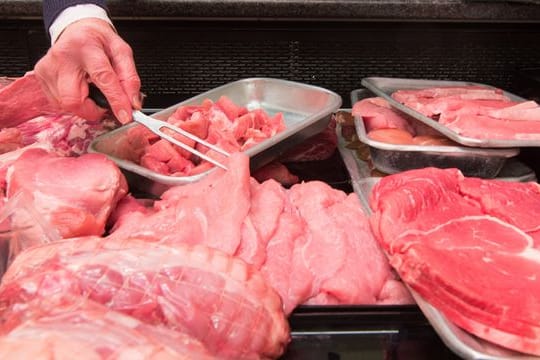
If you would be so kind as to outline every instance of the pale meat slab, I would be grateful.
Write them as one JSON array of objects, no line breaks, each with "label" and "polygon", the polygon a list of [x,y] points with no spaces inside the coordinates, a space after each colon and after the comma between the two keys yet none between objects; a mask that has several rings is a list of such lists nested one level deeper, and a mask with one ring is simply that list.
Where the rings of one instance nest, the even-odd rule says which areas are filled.
[{"label": "pale meat slab", "polygon": [[0,290],[0,301],[3,309],[19,308],[32,299],[61,302],[74,296],[82,296],[150,324],[160,324],[184,333],[202,342],[209,351],[223,359],[275,358],[282,354],[289,339],[289,330],[279,297],[258,272],[241,260],[205,246],[191,246],[178,244],[172,247],[129,238],[117,240],[90,237],[68,240],[30,249],[17,257],[4,276]]}]

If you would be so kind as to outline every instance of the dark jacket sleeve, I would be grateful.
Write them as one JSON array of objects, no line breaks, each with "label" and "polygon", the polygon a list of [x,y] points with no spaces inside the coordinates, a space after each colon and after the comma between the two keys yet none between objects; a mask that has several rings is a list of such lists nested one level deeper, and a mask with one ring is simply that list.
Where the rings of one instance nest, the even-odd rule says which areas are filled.
[{"label": "dark jacket sleeve", "polygon": [[65,9],[71,6],[82,4],[94,4],[104,8],[106,11],[107,9],[105,0],[89,0],[85,1],[81,0],[43,0],[43,18],[46,31],[47,35],[49,32],[49,28],[59,14]]}]

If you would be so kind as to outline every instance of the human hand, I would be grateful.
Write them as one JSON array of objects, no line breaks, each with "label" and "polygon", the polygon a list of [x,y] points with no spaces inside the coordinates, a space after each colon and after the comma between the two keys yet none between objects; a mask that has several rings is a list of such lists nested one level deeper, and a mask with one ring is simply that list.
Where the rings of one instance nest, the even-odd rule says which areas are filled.
[{"label": "human hand", "polygon": [[68,26],[43,58],[39,60],[34,69],[49,97],[65,110],[89,120],[99,120],[103,115],[105,110],[97,106],[88,96],[88,83],[92,82],[105,94],[113,112],[119,121],[125,124],[132,120],[132,108],[141,109],[140,82],[135,65],[131,48],[114,30],[106,21],[92,18],[80,20]]}]

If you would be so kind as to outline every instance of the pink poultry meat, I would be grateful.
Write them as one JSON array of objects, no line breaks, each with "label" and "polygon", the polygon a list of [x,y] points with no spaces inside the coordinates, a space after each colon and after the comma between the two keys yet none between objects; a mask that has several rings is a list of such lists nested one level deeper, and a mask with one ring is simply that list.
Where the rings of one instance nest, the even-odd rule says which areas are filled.
[{"label": "pink poultry meat", "polygon": [[24,152],[10,167],[7,172],[7,197],[11,198],[20,192],[26,194],[31,202],[30,206],[37,211],[53,229],[56,229],[63,238],[88,235],[102,235],[105,229],[105,225],[112,210],[120,199],[127,193],[127,182],[117,166],[103,155],[99,154],[87,154],[77,158],[68,158],[56,156],[42,149],[31,149]]},{"label": "pink poultry meat", "polygon": [[275,358],[282,354],[289,339],[289,330],[279,297],[258,272],[241,260],[205,246],[192,246],[177,244],[173,247],[129,238],[118,240],[86,237],[63,241],[29,249],[18,256],[5,274],[0,291],[0,302],[3,309],[19,308],[32,299],[47,299],[54,301],[75,295],[104,304],[111,309],[133,316],[149,324],[163,324],[170,328],[184,333],[204,343],[210,352],[223,359]]},{"label": "pink poultry meat", "polygon": [[75,298],[70,302],[56,304],[44,300],[25,304],[25,311],[4,314],[4,323],[0,329],[0,359],[61,359],[96,360],[144,359],[153,360],[184,360],[193,359],[208,360],[215,359],[200,342],[183,333],[160,326],[148,325],[136,319],[111,310],[101,305],[82,298]]}]

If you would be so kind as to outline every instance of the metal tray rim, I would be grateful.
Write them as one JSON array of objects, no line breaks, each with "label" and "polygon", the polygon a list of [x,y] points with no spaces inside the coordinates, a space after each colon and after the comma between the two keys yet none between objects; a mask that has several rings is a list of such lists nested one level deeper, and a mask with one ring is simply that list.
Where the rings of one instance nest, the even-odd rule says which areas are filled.
[{"label": "metal tray rim", "polygon": [[[423,152],[450,153],[454,153],[483,156],[494,156],[507,158],[515,156],[519,154],[519,149],[515,148],[503,148],[499,149],[481,148],[457,146],[447,146],[443,145],[437,146],[407,145],[400,145],[390,144],[370,139],[367,135],[365,127],[361,117],[355,115],[355,126],[360,140],[368,146],[383,150],[398,151]],[[358,93],[369,89],[356,89],[351,91],[351,100],[353,104],[359,101]]]},{"label": "metal tray rim", "polygon": [[[254,82],[264,82],[279,83],[288,86],[304,88],[327,94],[329,97],[329,104],[317,111],[309,114],[301,123],[295,124],[284,131],[248,149],[244,153],[250,156],[257,154],[273,146],[277,143],[291,136],[305,128],[313,124],[320,119],[330,115],[342,105],[342,98],[336,93],[330,90],[317,86],[288,80],[265,77],[253,77],[236,80],[216,87],[173,105],[151,115],[153,117],[164,119],[180,106],[199,101],[204,99],[213,94],[238,84]],[[93,140],[88,148],[88,152],[95,153],[102,153],[122,168],[136,174],[165,185],[182,185],[196,181],[207,175],[216,168],[214,167],[202,173],[191,176],[170,176],[157,173],[150,170],[133,162],[100,152],[96,147],[104,139],[125,131],[138,124],[134,123],[130,123],[100,136]]]},{"label": "metal tray rim", "polygon": [[[426,87],[432,86],[473,85],[482,86],[490,88],[494,88],[493,86],[482,83],[461,81],[446,81],[422,79],[391,78],[387,77],[366,77],[361,80],[361,84],[377,95],[382,97],[390,103],[390,105],[411,116],[442,133],[451,139],[463,145],[474,147],[491,148],[535,147],[540,145],[540,140],[508,140],[486,139],[479,139],[460,135],[456,132],[432,119],[398,102],[385,92],[378,83],[381,81],[394,81],[408,83],[410,88],[414,87],[414,84],[419,85],[424,83]],[[527,100],[507,91],[503,91],[504,94],[517,101],[525,101]]]}]

